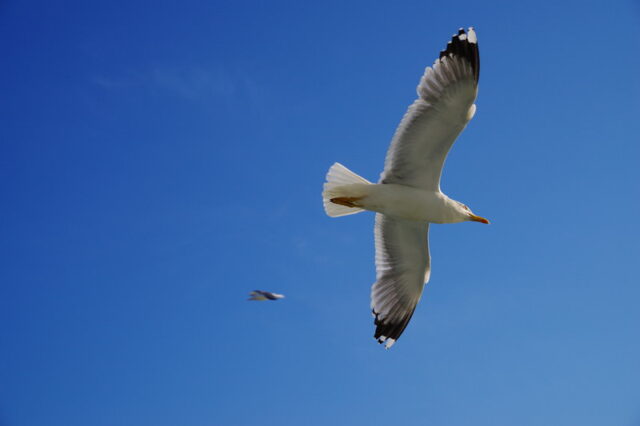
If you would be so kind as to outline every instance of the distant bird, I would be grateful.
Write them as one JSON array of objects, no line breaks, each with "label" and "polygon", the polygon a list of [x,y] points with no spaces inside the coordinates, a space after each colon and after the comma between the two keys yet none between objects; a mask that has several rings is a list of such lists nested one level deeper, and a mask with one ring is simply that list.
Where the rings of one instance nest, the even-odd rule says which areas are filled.
[{"label": "distant bird", "polygon": [[270,292],[267,291],[255,290],[250,293],[250,298],[247,300],[257,301],[276,300],[281,299],[285,297],[284,295]]},{"label": "distant bird", "polygon": [[455,140],[475,114],[480,66],[477,37],[472,27],[466,32],[460,28],[432,66],[427,68],[417,88],[418,98],[408,109],[395,133],[386,157],[384,170],[378,184],[373,184],[336,162],[329,170],[323,190],[323,200],[326,213],[332,217],[354,214],[366,210],[377,212],[374,231],[375,239],[377,280],[371,289],[371,306],[376,328],[374,337],[387,348],[391,347],[404,331],[412,316],[430,275],[430,260],[428,244],[429,223],[453,223],[472,221],[488,224],[488,220],[476,215],[465,205],[446,196],[440,190],[440,177],[446,157]]}]

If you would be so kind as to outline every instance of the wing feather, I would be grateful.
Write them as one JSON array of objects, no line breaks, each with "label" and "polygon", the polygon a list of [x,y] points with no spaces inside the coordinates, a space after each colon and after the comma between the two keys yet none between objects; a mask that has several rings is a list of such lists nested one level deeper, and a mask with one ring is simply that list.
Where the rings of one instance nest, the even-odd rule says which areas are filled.
[{"label": "wing feather", "polygon": [[431,68],[427,67],[417,89],[419,97],[408,109],[396,131],[386,157],[384,170],[379,183],[396,183],[431,190],[439,190],[441,173],[447,154],[456,139],[473,115],[477,93],[480,65],[477,41],[474,30],[470,28],[468,34],[461,29],[452,39]]},{"label": "wing feather", "polygon": [[374,337],[388,348],[399,338],[409,322],[422,293],[424,285],[429,279],[430,263],[428,244],[428,223],[409,221],[395,218],[381,214],[376,214],[375,235],[376,261],[377,279],[371,290],[371,306],[375,321],[376,329]]}]

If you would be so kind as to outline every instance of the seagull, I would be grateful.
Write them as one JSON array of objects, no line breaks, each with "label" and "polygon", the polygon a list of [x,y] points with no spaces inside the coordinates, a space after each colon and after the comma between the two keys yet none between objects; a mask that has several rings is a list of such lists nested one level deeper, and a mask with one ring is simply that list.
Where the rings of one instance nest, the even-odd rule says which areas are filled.
[{"label": "seagull", "polygon": [[247,300],[256,301],[277,300],[285,297],[284,295],[260,290],[254,290],[249,294],[250,298]]},{"label": "seagull", "polygon": [[424,286],[429,280],[431,268],[428,241],[429,223],[457,223],[465,221],[473,221],[488,224],[488,220],[475,214],[464,204],[448,197],[440,189],[441,174],[446,157],[455,140],[475,114],[480,66],[477,35],[471,26],[466,33],[462,28],[452,38],[431,67],[427,67],[417,89],[418,97],[408,109],[395,132],[386,156],[384,169],[377,184],[372,183],[338,163],[333,163],[327,174],[322,193],[325,212],[331,217],[350,215],[366,210],[376,212],[374,233],[375,241],[376,281],[371,288],[371,305],[375,328],[374,338],[388,349],[396,342],[407,326],[421,297]]}]

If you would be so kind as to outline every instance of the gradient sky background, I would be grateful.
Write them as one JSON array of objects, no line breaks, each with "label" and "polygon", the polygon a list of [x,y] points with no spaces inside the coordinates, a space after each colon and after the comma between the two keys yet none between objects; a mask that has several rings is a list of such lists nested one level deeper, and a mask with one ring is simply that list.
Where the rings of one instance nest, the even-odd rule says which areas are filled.
[{"label": "gradient sky background", "polygon": [[[640,4],[628,1],[478,2],[130,1],[1,2],[0,12],[0,422],[3,426],[224,425],[640,425],[640,282],[638,278],[640,223]],[[323,212],[320,194],[326,169],[336,160],[373,181],[378,178],[388,144],[424,70],[460,26],[477,28],[482,64],[477,114],[448,157],[442,189],[493,223],[432,226],[431,239],[433,273],[413,320],[397,344],[387,352],[374,341],[368,291],[375,278],[371,213],[330,220]],[[256,288],[285,293],[288,298],[274,303],[246,302],[247,292]]]}]

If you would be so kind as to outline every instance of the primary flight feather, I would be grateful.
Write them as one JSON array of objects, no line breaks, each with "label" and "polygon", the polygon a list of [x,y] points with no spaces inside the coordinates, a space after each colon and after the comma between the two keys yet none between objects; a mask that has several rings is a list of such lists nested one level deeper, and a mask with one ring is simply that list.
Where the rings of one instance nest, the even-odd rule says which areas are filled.
[{"label": "primary flight feather", "polygon": [[403,332],[411,318],[430,274],[430,260],[428,242],[429,223],[456,223],[466,221],[489,223],[487,219],[477,216],[465,205],[446,196],[440,189],[440,178],[446,157],[455,140],[475,114],[480,64],[477,37],[472,27],[466,32],[461,28],[431,67],[427,67],[417,89],[418,97],[405,114],[393,138],[386,157],[385,166],[378,184],[373,184],[336,162],[328,171],[323,190],[323,200],[326,213],[333,218],[367,210],[376,212],[375,226],[376,280],[371,290],[371,305],[376,328],[374,337],[387,348],[391,347]]}]

